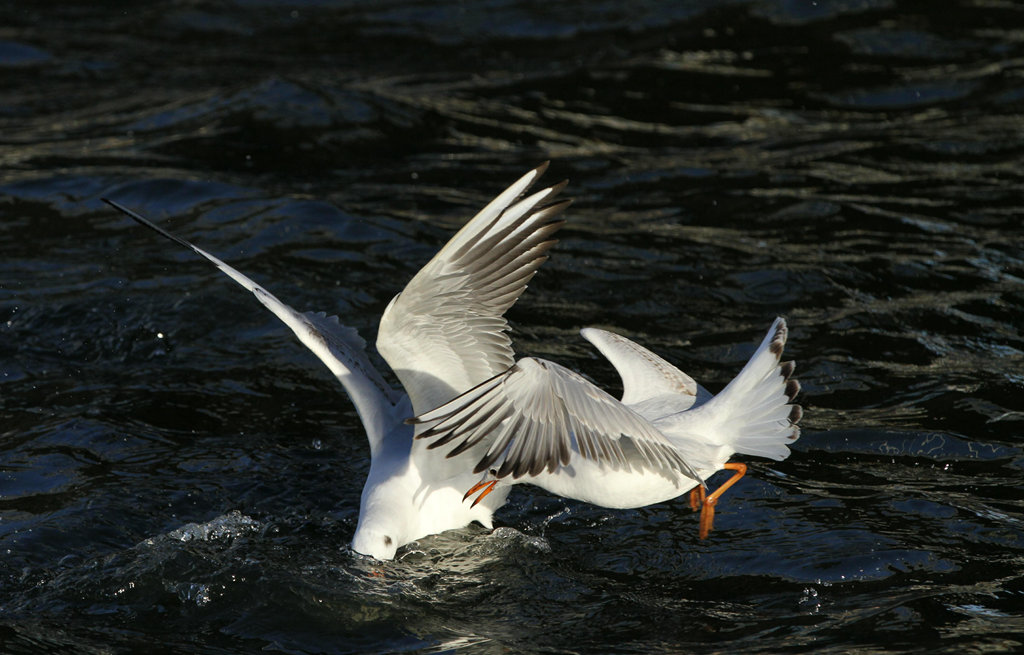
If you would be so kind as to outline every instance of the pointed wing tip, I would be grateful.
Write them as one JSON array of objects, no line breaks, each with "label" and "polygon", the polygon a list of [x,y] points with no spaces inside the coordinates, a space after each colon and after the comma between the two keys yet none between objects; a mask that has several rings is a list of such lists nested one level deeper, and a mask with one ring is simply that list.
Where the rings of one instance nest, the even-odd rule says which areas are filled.
[{"label": "pointed wing tip", "polygon": [[[531,178],[531,184],[544,175],[551,165],[551,160],[545,160],[540,164],[526,174]],[[569,184],[569,179],[565,179],[553,185],[552,186],[556,193]]]},{"label": "pointed wing tip", "polygon": [[110,206],[119,211],[130,215],[134,213],[123,205],[109,198],[105,197],[101,197],[100,200],[104,203]]},{"label": "pointed wing tip", "polygon": [[[205,257],[210,258],[211,256],[186,240],[166,230],[140,214],[114,201],[107,198],[101,198],[102,201],[122,213],[136,222],[156,232],[165,238],[177,243],[187,248],[192,250]],[[219,266],[222,262],[217,260],[213,262]]]},{"label": "pointed wing tip", "polygon": [[[561,212],[573,203],[573,198],[563,198],[544,207],[541,209],[548,211],[552,216]],[[559,185],[557,188],[553,187],[553,195],[561,191],[564,185]],[[565,223],[565,219],[558,219],[563,223]]]},{"label": "pointed wing tip", "polygon": [[120,212],[137,221],[144,220],[140,215],[117,202],[105,197],[101,197],[100,200],[111,207]]},{"label": "pointed wing tip", "polygon": [[550,195],[554,196],[562,191],[569,183],[569,179],[564,179],[550,186]]},{"label": "pointed wing tip", "polygon": [[550,166],[550,160],[547,160],[527,172],[520,178],[516,184],[523,184],[524,186],[520,189],[520,193],[531,187],[537,180],[541,178]]},{"label": "pointed wing tip", "polygon": [[154,230],[164,236],[172,239],[176,241],[180,240],[171,235],[151,221],[137,212],[130,209],[119,203],[108,198],[104,197],[100,199],[105,203],[138,223]]}]

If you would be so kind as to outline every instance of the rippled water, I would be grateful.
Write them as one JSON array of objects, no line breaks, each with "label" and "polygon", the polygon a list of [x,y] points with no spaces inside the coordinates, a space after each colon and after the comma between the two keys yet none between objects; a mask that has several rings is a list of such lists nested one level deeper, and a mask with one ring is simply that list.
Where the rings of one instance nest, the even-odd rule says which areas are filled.
[{"label": "rippled water", "polygon": [[[0,649],[5,652],[318,653],[375,652],[996,652],[1022,648],[1024,593],[1024,335],[1024,161],[1024,12],[1018,4],[986,0],[933,3],[862,0],[803,2],[300,2],[154,2],[147,4],[8,3],[0,7],[0,560]],[[421,541],[393,563],[375,564],[348,551],[369,456],[357,417],[330,374],[251,298],[202,262],[114,214],[98,200],[106,195],[141,211],[234,263],[298,308],[331,311],[371,339],[382,308],[462,221],[521,173],[548,158],[576,201],[561,243],[510,316],[518,351],[558,359],[614,389],[618,377],[576,334],[583,325],[609,326],[641,341],[715,390],[732,377],[776,314],[788,317],[805,410],[805,433],[786,462],[748,460],[752,472],[723,500],[712,539],[698,541],[695,517],[681,500],[629,512],[572,503],[528,488],[515,492],[492,533],[476,526]]]}]

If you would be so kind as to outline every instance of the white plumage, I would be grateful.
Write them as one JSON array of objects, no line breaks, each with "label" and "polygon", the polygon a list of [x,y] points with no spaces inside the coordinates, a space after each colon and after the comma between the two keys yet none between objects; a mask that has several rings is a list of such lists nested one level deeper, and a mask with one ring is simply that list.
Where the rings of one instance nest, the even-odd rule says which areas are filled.
[{"label": "white plumage", "polygon": [[[321,313],[297,312],[228,264],[112,201],[105,201],[141,223],[210,260],[281,319],[339,379],[355,405],[369,439],[371,462],[352,546],[356,552],[391,560],[398,548],[423,537],[477,521],[487,527],[514,483],[530,483],[564,496],[608,507],[635,507],[662,501],[703,486],[703,480],[721,468],[743,469],[726,461],[736,452],[781,459],[789,455],[788,444],[799,436],[800,407],[791,403],[800,386],[789,378],[793,365],[778,363],[787,335],[785,322],[778,318],[748,364],[720,394],[713,396],[668,362],[620,335],[590,327],[581,331],[613,364],[623,378],[624,394],[619,401],[575,373],[555,363],[535,358],[515,359],[503,314],[518,299],[552,247],[567,201],[554,201],[565,183],[523,196],[545,170],[546,164],[526,174],[496,198],[462,228],[389,304],[381,319],[377,348],[404,387],[405,394],[393,390],[367,359],[364,342],[354,330]],[[718,492],[706,498],[702,532],[707,533]]]}]

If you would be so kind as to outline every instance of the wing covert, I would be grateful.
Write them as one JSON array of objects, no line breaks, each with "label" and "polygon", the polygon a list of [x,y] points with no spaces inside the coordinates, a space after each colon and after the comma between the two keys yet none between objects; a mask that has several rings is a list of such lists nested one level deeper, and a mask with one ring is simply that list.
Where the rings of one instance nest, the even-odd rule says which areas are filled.
[{"label": "wing covert", "polygon": [[507,371],[483,382],[450,402],[409,420],[425,427],[415,438],[431,440],[428,449],[454,444],[446,456],[455,457],[467,452],[477,460],[474,472],[495,469],[496,478],[535,476],[546,470],[551,472],[569,463],[574,454],[614,467],[646,468],[679,473],[702,483],[703,479],[662,434],[646,420],[578,374],[555,363],[535,358],[523,358]]}]

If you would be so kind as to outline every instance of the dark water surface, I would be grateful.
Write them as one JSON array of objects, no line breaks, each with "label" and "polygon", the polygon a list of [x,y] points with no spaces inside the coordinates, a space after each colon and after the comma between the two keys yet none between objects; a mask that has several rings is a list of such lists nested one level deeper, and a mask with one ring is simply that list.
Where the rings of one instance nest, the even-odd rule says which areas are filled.
[{"label": "dark water surface", "polygon": [[[185,3],[0,3],[0,651],[6,653],[499,652],[600,653],[997,652],[1024,649],[1024,194],[1024,7],[1000,0],[776,2],[310,2],[193,0]],[[519,175],[548,158],[549,181],[570,177],[571,222],[553,256],[510,315],[519,352],[554,358],[615,389],[618,376],[576,333],[583,325],[607,326],[643,342],[716,391],[736,373],[776,314],[788,317],[805,412],[805,434],[784,463],[748,459],[752,472],[724,498],[712,539],[698,541],[696,519],[682,500],[620,512],[569,502],[526,487],[514,493],[492,533],[476,526],[425,540],[382,566],[348,551],[369,454],[355,413],[326,369],[254,300],[207,265],[110,211],[98,198],[108,196],[139,210],[237,265],[297,308],[330,311],[371,339],[385,304],[463,221]]]}]

